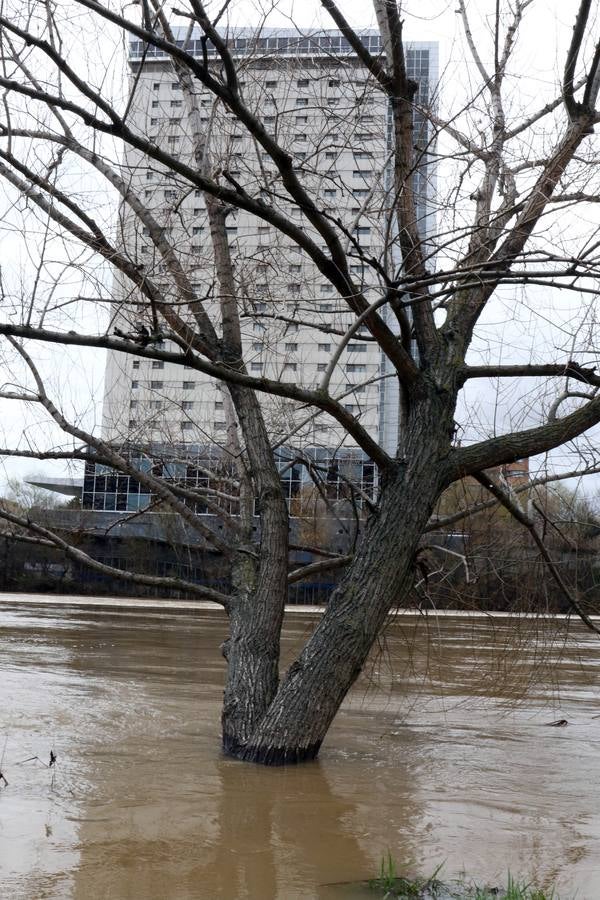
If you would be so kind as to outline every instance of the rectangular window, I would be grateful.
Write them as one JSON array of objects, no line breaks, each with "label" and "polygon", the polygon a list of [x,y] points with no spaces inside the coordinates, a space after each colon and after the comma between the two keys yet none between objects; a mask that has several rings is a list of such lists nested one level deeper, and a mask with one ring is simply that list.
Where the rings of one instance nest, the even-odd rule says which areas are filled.
[{"label": "rectangular window", "polygon": [[224,430],[226,427],[226,423],[223,421],[217,421],[213,422],[215,430]]},{"label": "rectangular window", "polygon": [[291,371],[293,372],[297,371],[297,363],[285,363],[283,367],[284,372],[285,371]]},{"label": "rectangular window", "polygon": [[327,364],[325,363],[318,363],[317,366],[317,371],[320,372],[325,372],[327,368]]},{"label": "rectangular window", "polygon": [[159,106],[159,101],[157,100],[153,100],[151,103],[151,108],[154,109],[158,108]]},{"label": "rectangular window", "polygon": [[333,160],[336,159],[337,155],[338,155],[336,151],[327,151],[325,154],[325,158],[329,160]]},{"label": "rectangular window", "polygon": [[200,235],[203,231],[204,230],[203,226],[194,226],[192,229],[192,234],[195,235]]},{"label": "rectangular window", "polygon": [[250,370],[256,372],[261,372],[263,367],[262,363],[258,362],[251,362],[250,366]]},{"label": "rectangular window", "polygon": [[319,310],[322,312],[332,312],[333,308],[332,304],[326,303],[320,303],[319,306]]},{"label": "rectangular window", "polygon": [[181,402],[182,410],[186,411],[190,411],[193,409],[194,405],[194,401],[192,401],[186,400]]},{"label": "rectangular window", "polygon": [[255,351],[259,352],[263,350],[263,343],[261,342],[253,342],[252,345],[252,350]]},{"label": "rectangular window", "polygon": [[150,408],[155,410],[159,410],[163,408],[163,402],[159,400],[157,401],[150,401]]},{"label": "rectangular window", "polygon": [[368,178],[373,174],[371,169],[365,170],[353,170],[353,178]]},{"label": "rectangular window", "polygon": [[300,115],[295,117],[295,123],[296,125],[300,125],[307,124],[308,122],[308,117],[304,115]]},{"label": "rectangular window", "polygon": [[154,91],[158,91],[160,88],[160,83],[153,83],[153,89]]},{"label": "rectangular window", "polygon": [[335,87],[339,87],[340,83],[339,79],[331,79],[328,81],[328,85],[330,88]]},{"label": "rectangular window", "polygon": [[181,84],[178,82],[172,82],[171,85],[172,90],[179,91],[177,90],[181,90]]},{"label": "rectangular window", "polygon": [[294,294],[299,294],[301,289],[301,285],[298,283],[290,283],[292,284],[288,284],[287,289],[289,293]]},{"label": "rectangular window", "polygon": [[325,189],[324,192],[324,196],[329,198],[333,198],[337,196],[337,190],[335,189]]},{"label": "rectangular window", "polygon": [[308,98],[297,98],[296,101],[296,107],[307,107],[308,105]]},{"label": "rectangular window", "polygon": [[174,99],[170,101],[170,107],[173,108],[181,108],[182,106],[182,100],[178,99]]},{"label": "rectangular window", "polygon": [[303,133],[302,133],[295,135],[294,140],[297,141],[304,142],[308,140],[307,134]]},{"label": "rectangular window", "polygon": [[133,361],[132,366],[133,369],[139,369],[140,367],[140,360],[137,360],[137,359]]},{"label": "rectangular window", "polygon": [[307,88],[309,85],[309,79],[301,79],[297,80],[297,87],[302,89],[303,88]]},{"label": "rectangular window", "polygon": [[272,89],[277,87],[278,82],[275,80],[268,80],[264,83],[267,89]]},{"label": "rectangular window", "polygon": [[322,352],[330,352],[331,350],[331,344],[329,343],[319,343],[318,346],[318,350]]},{"label": "rectangular window", "polygon": [[[156,117],[152,117],[151,120],[151,126],[155,126],[158,125],[159,119]],[[148,175],[151,179],[153,173],[147,173],[146,176],[148,179]]]},{"label": "rectangular window", "polygon": [[222,409],[224,408],[224,402],[222,401],[214,401],[214,406],[215,410]]},{"label": "rectangular window", "polygon": [[174,200],[177,198],[177,192],[174,190],[169,189],[164,191],[164,199],[169,201]]},{"label": "rectangular window", "polygon": [[182,423],[181,421],[181,430],[190,432],[189,431],[193,430],[194,426],[192,422],[187,421],[183,421]]},{"label": "rectangular window", "polygon": [[298,344],[296,343],[285,343],[285,350],[288,352],[296,352],[298,349]]},{"label": "rectangular window", "polygon": [[364,364],[350,363],[346,365],[346,371],[349,373],[364,374],[366,371],[366,365]]},{"label": "rectangular window", "polygon": [[162,389],[164,385],[163,381],[161,380],[151,380],[150,383],[150,388],[153,389]]},{"label": "rectangular window", "polygon": [[333,292],[333,286],[330,284],[321,284],[320,289],[321,294],[332,294]]},{"label": "rectangular window", "polygon": [[350,383],[346,383],[346,391],[352,391],[357,394],[365,392],[365,385],[357,385]]},{"label": "rectangular window", "polygon": [[139,386],[139,381],[135,380],[132,380],[131,384],[131,388],[133,389],[137,389]]},{"label": "rectangular window", "polygon": [[352,353],[367,353],[367,345],[365,344],[355,343],[357,344],[350,344],[347,348],[347,352]]},{"label": "rectangular window", "polygon": [[184,381],[183,380],[182,385],[183,390],[193,390],[195,387],[195,382],[191,381]]},{"label": "rectangular window", "polygon": [[152,363],[152,368],[155,369],[164,369],[164,361],[160,360],[153,360]]}]

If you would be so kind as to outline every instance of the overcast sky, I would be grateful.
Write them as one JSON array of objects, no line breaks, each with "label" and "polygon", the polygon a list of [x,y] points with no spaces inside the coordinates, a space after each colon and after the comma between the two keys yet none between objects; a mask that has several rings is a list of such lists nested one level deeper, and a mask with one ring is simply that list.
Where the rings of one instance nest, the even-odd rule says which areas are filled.
[{"label": "overcast sky", "polygon": [[[514,112],[537,106],[556,94],[577,3],[536,1],[526,10],[521,30],[521,45],[515,57],[515,69],[527,76],[510,80],[509,89]],[[501,346],[503,362],[530,357],[532,344],[539,353],[547,349],[546,359],[563,358],[568,349],[560,345],[561,327],[572,321],[573,307],[580,299],[574,296],[550,300],[541,289],[520,296],[517,311],[513,294],[501,296],[488,309],[480,334]],[[405,3],[403,12],[406,40],[439,41],[441,81],[439,95],[440,112],[456,111],[477,75],[472,61],[466,61],[464,39],[455,2]],[[85,350],[63,350],[36,347],[36,352],[57,391],[88,428],[99,423],[104,353]],[[495,426],[502,430],[514,419],[516,425],[540,420],[540,400],[537,393],[514,410],[514,386],[479,384],[470,392],[469,405],[476,432],[486,434]],[[302,29],[333,26],[318,3],[304,1],[300,3],[280,3],[268,19],[268,24]],[[23,409],[7,401],[0,403],[0,436],[5,445],[13,444],[15,436],[25,429],[33,444],[40,442],[40,413],[34,409],[23,414]],[[92,31],[86,47],[91,48],[90,60],[111,70],[110,83],[121,85],[124,65],[122,44],[112,43],[106,29],[94,38]],[[11,231],[10,198],[0,199],[7,224],[0,233],[4,260],[16,271],[32,272],[31,248]],[[494,21],[494,2],[471,2],[472,28],[484,65],[493,58],[492,26]],[[49,474],[64,474],[65,465],[13,460],[5,461],[5,477],[43,471]],[[344,12],[356,27],[374,27],[375,21],[366,2],[342,2]],[[260,7],[250,1],[233,5],[231,24],[252,25],[260,20]],[[569,229],[587,231],[597,227],[597,207],[586,210],[587,221],[568,219]],[[109,197],[98,196],[98,206],[110,215]],[[88,323],[91,329],[102,324],[96,311]],[[553,461],[558,465],[565,454],[556,454]],[[47,434],[50,442],[59,436]],[[439,140],[443,150],[444,135]]]}]

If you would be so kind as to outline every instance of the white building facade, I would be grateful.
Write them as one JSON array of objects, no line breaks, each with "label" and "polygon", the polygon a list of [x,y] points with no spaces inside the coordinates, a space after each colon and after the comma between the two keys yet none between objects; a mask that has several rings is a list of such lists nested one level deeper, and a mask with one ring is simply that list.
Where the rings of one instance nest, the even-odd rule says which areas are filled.
[{"label": "white building facade", "polygon": [[[299,178],[336,225],[349,255],[351,274],[371,303],[382,295],[383,273],[393,276],[401,264],[392,214],[390,119],[388,101],[337,30],[303,35],[291,31],[242,29],[228,37],[246,103],[292,157]],[[311,260],[290,238],[245,211],[231,210],[226,221],[242,327],[247,372],[315,388],[319,384],[340,341],[356,317]],[[239,122],[198,82],[194,87],[194,114],[168,57],[159,50],[134,40],[129,47],[130,89],[129,114],[133,126],[178,160],[192,162],[194,127],[204,129],[212,176],[225,183],[240,183],[248,193],[269,203],[320,242],[301,209],[286,193],[273,163]],[[227,430],[226,399],[219,382],[177,365],[110,353],[107,361],[102,436],[117,445],[225,447]],[[198,296],[219,326],[218,288],[204,195],[178,176],[129,148],[121,168],[131,190],[159,224]],[[398,401],[379,346],[359,330],[342,352],[331,375],[330,390],[389,451],[396,446],[398,430]],[[433,229],[434,196],[428,125],[418,109],[428,106],[437,80],[437,44],[417,42],[406,47],[407,72],[419,83],[415,116],[417,138],[422,148],[416,175],[420,227],[425,234]],[[307,420],[307,411],[290,401],[268,397],[262,401],[274,442],[314,448],[331,457],[332,448],[352,450],[352,440],[324,413]],[[170,282],[161,253],[140,218],[123,204],[119,222],[121,248],[162,289],[168,301],[184,309],[180,291]],[[113,326],[125,332],[154,327],[141,294],[117,280],[113,301]],[[381,38],[376,31],[360,33],[372,54],[381,54]],[[195,35],[187,47],[202,59],[203,45]],[[205,46],[209,64],[218,65],[213,46]],[[176,36],[182,45],[186,35],[182,28]]]}]

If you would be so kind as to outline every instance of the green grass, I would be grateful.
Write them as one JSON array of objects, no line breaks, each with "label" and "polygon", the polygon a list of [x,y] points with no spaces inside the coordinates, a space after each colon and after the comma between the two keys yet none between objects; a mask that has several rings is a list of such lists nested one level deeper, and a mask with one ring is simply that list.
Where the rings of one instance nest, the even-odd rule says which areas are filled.
[{"label": "green grass", "polygon": [[396,864],[389,849],[382,858],[378,876],[369,882],[369,886],[380,900],[560,900],[553,888],[549,891],[542,890],[531,883],[516,881],[509,872],[506,887],[481,887],[465,882],[444,883],[437,878],[442,867],[441,864],[429,878],[412,878],[398,873]]}]

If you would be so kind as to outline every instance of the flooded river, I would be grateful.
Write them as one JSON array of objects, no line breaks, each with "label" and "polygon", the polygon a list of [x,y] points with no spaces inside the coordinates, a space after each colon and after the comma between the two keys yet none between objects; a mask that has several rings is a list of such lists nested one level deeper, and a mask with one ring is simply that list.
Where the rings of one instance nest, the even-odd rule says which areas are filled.
[{"label": "flooded river", "polygon": [[[507,870],[557,885],[562,898],[600,899],[600,639],[564,622],[537,623],[503,618],[444,617],[437,619],[402,616],[393,622],[331,731],[318,763],[273,771],[228,761],[219,755],[219,709],[225,667],[217,649],[227,632],[224,616],[210,610],[191,615],[135,611],[0,607],[0,752],[7,785],[0,790],[0,896],[5,900],[330,900],[349,895],[338,883],[372,877],[388,848],[399,866],[429,874],[442,862],[446,878],[465,871],[484,882],[504,881]],[[287,615],[284,652],[289,659],[314,624],[314,615]],[[58,755],[55,768],[45,768],[51,750]],[[548,727],[548,722],[565,718],[566,727]]]}]

